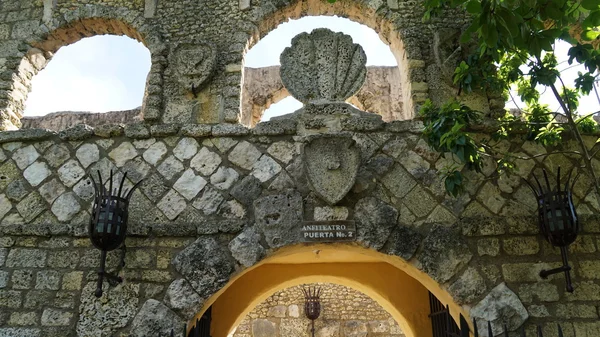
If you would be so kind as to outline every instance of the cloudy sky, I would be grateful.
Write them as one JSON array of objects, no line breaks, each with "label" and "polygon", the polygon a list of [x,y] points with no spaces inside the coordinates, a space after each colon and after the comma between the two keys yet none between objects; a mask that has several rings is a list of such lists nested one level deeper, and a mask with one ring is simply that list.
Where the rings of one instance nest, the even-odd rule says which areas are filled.
[{"label": "cloudy sky", "polygon": [[[107,36],[98,36],[84,39],[72,45],[61,48],[45,68],[32,80],[32,91],[28,96],[25,116],[37,116],[58,111],[82,111],[101,112],[130,109],[141,106],[147,73],[150,67],[150,56],[148,50],[140,43],[127,37]],[[354,41],[362,45],[367,55],[367,65],[395,66],[397,63],[388,46],[383,43],[372,29],[344,18],[332,17],[307,17],[282,24],[256,44],[246,55],[245,65],[249,67],[261,67],[279,64],[279,56],[285,47],[289,46],[293,37],[301,32],[309,32],[316,28],[324,27],[351,35]],[[292,112],[301,107],[301,103],[289,96],[266,111],[263,120],[268,120],[272,116]],[[585,107],[585,111],[600,111],[600,105],[594,93],[591,95],[581,100],[580,107]],[[580,68],[572,68],[563,75],[568,83],[572,83]],[[557,104],[553,99],[551,93],[546,93],[541,100],[555,108]],[[565,58],[568,46],[564,45],[559,48]],[[565,61],[560,69],[569,68]],[[521,102],[516,102],[517,107],[525,107]],[[509,103],[507,107],[514,107],[515,103]]]}]

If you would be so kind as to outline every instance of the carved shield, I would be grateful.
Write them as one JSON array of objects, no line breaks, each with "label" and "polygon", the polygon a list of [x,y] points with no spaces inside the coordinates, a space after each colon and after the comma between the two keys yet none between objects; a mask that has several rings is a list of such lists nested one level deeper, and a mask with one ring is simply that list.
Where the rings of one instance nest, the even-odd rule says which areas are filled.
[{"label": "carved shield", "polygon": [[318,196],[331,205],[337,203],[347,194],[354,184],[357,174],[360,162],[360,151],[355,142],[351,137],[337,136],[321,136],[310,140],[304,147],[303,157],[305,169],[310,187]]}]

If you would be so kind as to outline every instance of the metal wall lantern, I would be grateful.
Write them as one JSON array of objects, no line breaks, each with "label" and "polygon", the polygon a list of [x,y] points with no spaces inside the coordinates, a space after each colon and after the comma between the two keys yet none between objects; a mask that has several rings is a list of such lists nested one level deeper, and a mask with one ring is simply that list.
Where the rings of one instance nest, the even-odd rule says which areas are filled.
[{"label": "metal wall lantern", "polygon": [[308,287],[310,288],[303,288],[305,299],[305,314],[307,318],[311,320],[311,332],[313,337],[315,336],[315,332],[314,321],[319,318],[321,311],[320,296],[321,288],[314,288]]},{"label": "metal wall lantern", "polygon": [[566,281],[566,288],[568,292],[573,292],[573,289],[570,272],[571,268],[568,263],[567,252],[567,247],[575,241],[579,232],[579,222],[573,202],[571,189],[576,182],[577,176],[571,184],[571,171],[568,176],[563,189],[561,191],[560,174],[560,166],[557,173],[555,188],[551,188],[549,179],[545,170],[543,172],[545,186],[543,186],[535,175],[533,175],[538,188],[526,180],[528,184],[537,198],[539,223],[541,232],[549,243],[556,247],[560,248],[563,266],[549,270],[543,270],[539,273],[542,278],[546,278],[553,274],[564,272]]},{"label": "metal wall lantern", "polygon": [[[105,265],[107,252],[119,248],[125,240],[127,230],[128,208],[130,197],[141,181],[136,184],[128,191],[123,191],[123,187],[126,177],[126,172],[123,176],[118,187],[113,188],[113,172],[111,171],[107,181],[103,182],[100,172],[98,170],[98,183],[90,176],[94,186],[95,196],[89,228],[89,233],[92,244],[101,251],[101,261],[100,268],[98,272],[98,279],[97,288],[95,292],[95,297],[101,297],[103,293],[102,288],[104,277],[114,282],[122,283],[122,278],[111,274],[105,271]],[[109,186],[107,190],[105,186],[107,182]]]}]

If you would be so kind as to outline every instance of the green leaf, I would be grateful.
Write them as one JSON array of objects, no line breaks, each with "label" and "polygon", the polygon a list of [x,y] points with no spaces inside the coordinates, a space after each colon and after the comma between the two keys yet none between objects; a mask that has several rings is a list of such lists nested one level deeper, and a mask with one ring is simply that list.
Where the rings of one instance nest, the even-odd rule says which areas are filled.
[{"label": "green leaf", "polygon": [[479,0],[470,0],[466,5],[466,9],[468,13],[472,14],[476,14],[481,13],[482,8],[481,3]]},{"label": "green leaf", "polygon": [[581,3],[581,7],[582,7],[587,10],[595,10],[600,9],[600,2],[597,1],[599,0],[582,0]]},{"label": "green leaf", "polygon": [[499,8],[497,11],[498,15],[504,22],[512,37],[516,37],[518,36],[520,32],[519,27],[517,23],[517,18],[514,13],[511,12],[503,8]]},{"label": "green leaf", "polygon": [[600,26],[600,10],[592,12],[591,12],[587,18],[582,22],[582,28],[585,29],[590,29],[590,30],[596,27]]},{"label": "green leaf", "polygon": [[581,35],[582,39],[585,41],[591,41],[595,40],[600,36],[600,32],[598,32],[590,30],[585,30]]}]

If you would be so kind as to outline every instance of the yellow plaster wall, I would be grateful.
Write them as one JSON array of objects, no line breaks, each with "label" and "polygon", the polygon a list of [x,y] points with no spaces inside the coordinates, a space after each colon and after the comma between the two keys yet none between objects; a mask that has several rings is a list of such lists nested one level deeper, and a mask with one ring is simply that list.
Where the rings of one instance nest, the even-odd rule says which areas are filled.
[{"label": "yellow plaster wall", "polygon": [[326,282],[344,285],[362,292],[380,304],[397,321],[407,337],[420,337],[431,336],[431,324],[428,316],[429,312],[428,290],[435,294],[443,303],[450,305],[453,316],[458,316],[460,308],[452,302],[450,296],[444,291],[428,276],[399,258],[383,254],[352,245],[320,245],[287,247],[232,279],[229,284],[207,301],[204,309],[197,315],[200,316],[209,306],[213,306],[211,333],[213,337],[226,337],[256,305],[265,300],[275,292],[286,288],[306,283]]}]

